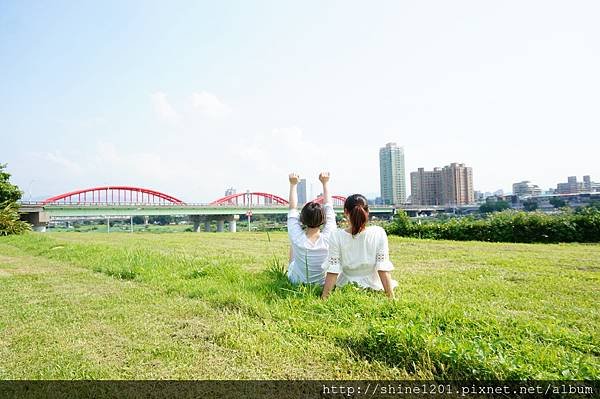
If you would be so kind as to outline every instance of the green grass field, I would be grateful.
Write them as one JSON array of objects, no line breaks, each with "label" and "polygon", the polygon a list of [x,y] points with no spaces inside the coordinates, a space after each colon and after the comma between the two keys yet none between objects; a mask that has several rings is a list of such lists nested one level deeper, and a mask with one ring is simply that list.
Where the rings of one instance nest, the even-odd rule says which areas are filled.
[{"label": "green grass field", "polygon": [[380,293],[366,292],[351,286],[335,291],[327,301],[319,300],[319,287],[289,285],[281,271],[286,263],[288,248],[286,233],[239,233],[106,234],[102,233],[52,233],[0,238],[0,379],[349,379],[370,378],[569,379],[600,379],[600,245],[538,245],[435,241],[390,237],[391,258],[396,266],[394,276],[399,282],[396,301],[389,301]]}]

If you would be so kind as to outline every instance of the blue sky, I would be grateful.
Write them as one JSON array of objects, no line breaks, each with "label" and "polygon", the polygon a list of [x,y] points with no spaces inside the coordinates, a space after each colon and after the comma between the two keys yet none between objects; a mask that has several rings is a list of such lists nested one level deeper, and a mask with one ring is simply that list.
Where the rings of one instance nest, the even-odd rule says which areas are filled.
[{"label": "blue sky", "polygon": [[1,1],[0,6],[0,162],[8,163],[15,182],[32,198],[98,185],[127,184],[157,189],[192,201],[204,202],[220,197],[228,186],[286,195],[286,172],[296,171],[312,180],[317,195],[316,175],[321,168],[332,171],[334,190],[342,195],[352,192],[375,193],[379,192],[378,149],[392,140],[405,147],[407,172],[461,161],[473,167],[476,190],[510,189],[512,182],[528,179],[546,189],[572,175],[590,174],[600,182],[598,151],[600,147],[600,27],[596,21],[600,6],[598,2],[506,1],[354,2],[350,1],[98,2],[53,2]]}]

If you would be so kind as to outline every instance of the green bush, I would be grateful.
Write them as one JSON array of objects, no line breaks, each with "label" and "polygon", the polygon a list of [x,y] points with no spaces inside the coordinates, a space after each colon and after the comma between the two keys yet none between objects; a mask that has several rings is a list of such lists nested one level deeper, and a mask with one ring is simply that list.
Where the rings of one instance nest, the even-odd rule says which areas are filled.
[{"label": "green bush", "polygon": [[21,221],[19,216],[18,209],[18,204],[14,202],[6,202],[0,205],[0,236],[4,236],[14,234],[21,234],[27,231],[31,231],[31,225],[25,221]]},{"label": "green bush", "polygon": [[513,242],[526,243],[588,242],[600,242],[600,210],[592,207],[588,207],[576,212],[565,212],[558,214],[546,214],[539,212],[521,212],[510,210],[489,214],[480,219],[472,217],[456,218],[445,221],[437,221],[421,223],[415,223],[403,212],[397,214],[393,221],[386,226],[387,233],[407,237],[469,241]]}]

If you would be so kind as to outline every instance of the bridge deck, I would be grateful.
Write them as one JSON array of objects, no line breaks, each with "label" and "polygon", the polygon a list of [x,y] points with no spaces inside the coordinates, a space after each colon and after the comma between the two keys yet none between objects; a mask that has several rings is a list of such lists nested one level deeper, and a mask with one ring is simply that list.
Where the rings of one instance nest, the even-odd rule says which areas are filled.
[{"label": "bridge deck", "polygon": [[[43,205],[31,203],[22,203],[20,211],[25,213],[45,211],[50,217],[75,216],[139,216],[174,215],[245,215],[249,209],[254,215],[285,214],[289,211],[287,206],[257,206],[247,207],[223,205],[189,204],[182,205],[168,204],[154,205],[140,204],[49,204]],[[393,214],[395,208],[388,206],[370,207],[370,214]],[[336,213],[343,213],[343,207],[334,207]]]}]

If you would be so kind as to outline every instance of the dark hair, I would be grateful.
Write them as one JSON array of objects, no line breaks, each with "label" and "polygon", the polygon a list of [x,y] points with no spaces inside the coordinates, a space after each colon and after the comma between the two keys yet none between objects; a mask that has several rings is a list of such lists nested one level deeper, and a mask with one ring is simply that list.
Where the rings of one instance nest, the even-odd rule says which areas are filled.
[{"label": "dark hair", "polygon": [[366,223],[368,219],[369,214],[368,203],[367,199],[361,194],[354,194],[346,198],[344,205],[344,209],[349,213],[349,217],[352,225],[352,234],[353,236],[359,233],[365,229]]},{"label": "dark hair", "polygon": [[308,227],[312,228],[321,226],[325,220],[325,214],[323,208],[320,203],[313,202],[309,202],[304,205],[301,211],[300,216],[300,222]]}]

